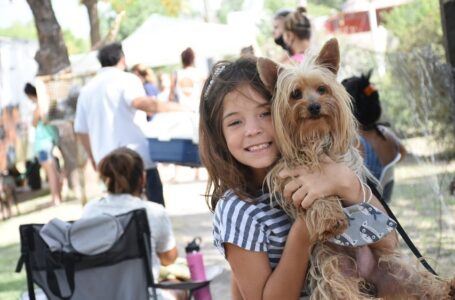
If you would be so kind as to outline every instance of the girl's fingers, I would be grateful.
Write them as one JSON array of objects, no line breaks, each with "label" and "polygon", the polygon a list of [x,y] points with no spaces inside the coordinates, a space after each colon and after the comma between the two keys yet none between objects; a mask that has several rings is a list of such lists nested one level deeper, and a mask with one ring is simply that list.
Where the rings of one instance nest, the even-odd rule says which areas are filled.
[{"label": "girl's fingers", "polygon": [[291,199],[292,196],[295,191],[300,187],[301,187],[301,183],[296,180],[292,180],[286,184],[283,190],[283,195],[285,199]]},{"label": "girl's fingers", "polygon": [[302,208],[307,209],[313,204],[316,199],[313,194],[307,193],[303,199],[302,200],[300,204]]},{"label": "girl's fingers", "polygon": [[302,186],[301,185],[292,195],[292,200],[294,207],[298,208],[299,207],[306,196],[308,192],[306,188]]},{"label": "girl's fingers", "polygon": [[307,170],[304,166],[292,169],[283,169],[283,170],[279,172],[278,176],[283,179],[287,178],[288,177],[292,177],[292,178],[301,176],[301,175],[306,173],[307,171]]},{"label": "girl's fingers", "polygon": [[295,177],[295,175],[293,171],[294,170],[289,169],[285,169],[283,170],[278,173],[278,177],[282,178],[283,179],[287,178],[288,177]]}]

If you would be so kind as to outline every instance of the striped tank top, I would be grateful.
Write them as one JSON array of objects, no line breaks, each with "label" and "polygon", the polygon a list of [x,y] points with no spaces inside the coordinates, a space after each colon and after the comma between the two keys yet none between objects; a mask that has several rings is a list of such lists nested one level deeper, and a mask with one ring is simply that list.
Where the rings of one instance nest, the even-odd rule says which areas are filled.
[{"label": "striped tank top", "polygon": [[250,202],[242,201],[233,191],[227,191],[217,204],[215,210],[213,221],[213,229],[214,245],[220,252],[225,257],[224,243],[230,243],[249,251],[260,252],[267,252],[271,267],[274,269],[280,260],[291,225],[292,221],[276,203],[271,204],[269,198],[269,194],[265,193],[259,196]]}]

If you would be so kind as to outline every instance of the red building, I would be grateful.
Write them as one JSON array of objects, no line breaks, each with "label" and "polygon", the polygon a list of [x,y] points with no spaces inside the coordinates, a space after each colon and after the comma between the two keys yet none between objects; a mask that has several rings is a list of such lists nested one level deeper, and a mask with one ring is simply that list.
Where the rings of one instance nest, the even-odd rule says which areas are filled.
[{"label": "red building", "polygon": [[[412,0],[352,0],[346,2],[343,6],[341,12],[336,15],[329,17],[325,23],[325,27],[328,32],[357,33],[371,31],[372,22],[373,22],[373,26],[381,24],[382,19],[381,15],[397,6],[410,2]],[[370,13],[375,15],[375,21],[370,22]]]}]

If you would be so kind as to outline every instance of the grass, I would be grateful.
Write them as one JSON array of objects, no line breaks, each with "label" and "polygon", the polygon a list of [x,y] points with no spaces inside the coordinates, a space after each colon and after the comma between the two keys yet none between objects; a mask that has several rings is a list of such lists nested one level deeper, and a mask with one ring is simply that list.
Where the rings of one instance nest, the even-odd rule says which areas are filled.
[{"label": "grass", "polygon": [[[395,176],[396,183],[391,207],[400,222],[419,250],[440,275],[445,277],[453,276],[453,265],[455,265],[455,197],[450,195],[448,189],[449,182],[455,177],[455,159],[448,163],[439,162],[431,164],[427,161],[422,161],[411,157],[404,162],[397,165]],[[404,251],[408,251],[407,246],[403,245]]]},{"label": "grass", "polygon": [[19,299],[20,292],[25,290],[26,286],[25,271],[24,269],[21,273],[16,273],[14,272],[16,265],[16,263],[20,253],[19,244],[14,244],[8,246],[0,247],[0,299],[5,300],[15,300]]}]

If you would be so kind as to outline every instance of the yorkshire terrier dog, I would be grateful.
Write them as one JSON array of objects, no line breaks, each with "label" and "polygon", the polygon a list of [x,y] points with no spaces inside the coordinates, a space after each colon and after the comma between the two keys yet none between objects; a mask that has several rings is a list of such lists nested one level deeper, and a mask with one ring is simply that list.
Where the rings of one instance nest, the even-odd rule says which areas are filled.
[{"label": "yorkshire terrier dog", "polygon": [[312,300],[359,299],[371,299],[375,297],[386,299],[455,299],[455,281],[450,282],[442,280],[425,270],[420,270],[417,264],[411,266],[405,256],[399,253],[391,243],[378,242],[362,247],[345,246],[334,243],[330,239],[343,233],[348,228],[350,221],[344,211],[340,200],[335,197],[328,197],[316,200],[308,210],[298,209],[281,197],[285,183],[278,175],[281,170],[304,165],[311,170],[317,170],[326,156],[337,162],[343,162],[353,170],[359,177],[365,180],[366,174],[362,159],[356,147],[358,142],[357,125],[352,113],[350,97],[342,85],[337,82],[336,77],[339,68],[340,56],[337,39],[331,39],[323,47],[317,56],[307,55],[301,65],[291,66],[281,66],[268,59],[262,58],[258,59],[258,68],[261,79],[265,85],[273,93],[272,112],[276,143],[281,153],[281,158],[267,176],[267,182],[270,192],[289,215],[294,218],[304,215],[311,236],[317,241],[312,250],[308,275],[309,288]]}]

